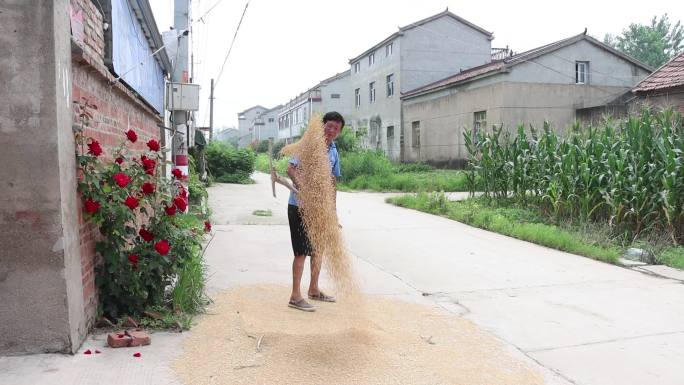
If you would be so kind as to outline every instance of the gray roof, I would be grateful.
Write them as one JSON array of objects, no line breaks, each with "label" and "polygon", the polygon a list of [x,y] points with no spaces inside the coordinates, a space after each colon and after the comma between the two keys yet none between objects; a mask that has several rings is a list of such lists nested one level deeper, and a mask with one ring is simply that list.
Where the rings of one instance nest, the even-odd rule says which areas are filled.
[{"label": "gray roof", "polygon": [[403,35],[404,32],[423,25],[445,16],[449,17],[487,36],[491,40],[494,38],[492,33],[452,13],[447,8],[446,10],[437,14],[407,25],[403,27],[399,27],[397,32],[394,33],[385,39],[365,51],[361,54],[349,60],[349,64],[351,64],[394,39],[399,36]]},{"label": "gray roof", "polygon": [[403,94],[401,98],[409,98],[432,92],[497,74],[497,73],[506,72],[512,67],[516,65],[521,64],[575,43],[579,41],[584,40],[599,47],[636,65],[651,73],[651,68],[635,59],[587,35],[586,34],[586,29],[583,33],[521,53],[511,56],[502,60],[493,61],[489,63],[468,69],[434,82],[409,91]]},{"label": "gray roof", "polygon": [[265,110],[269,110],[268,109],[260,105],[256,105],[254,106],[249,108],[243,111],[238,113],[238,115],[241,115],[250,111],[257,108],[261,108]]}]

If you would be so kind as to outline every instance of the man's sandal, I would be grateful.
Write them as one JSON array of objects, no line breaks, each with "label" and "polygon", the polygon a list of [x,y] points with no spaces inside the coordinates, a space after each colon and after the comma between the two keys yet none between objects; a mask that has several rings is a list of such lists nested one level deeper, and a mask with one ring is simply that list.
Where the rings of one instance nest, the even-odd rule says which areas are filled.
[{"label": "man's sandal", "polygon": [[309,299],[318,301],[327,302],[336,302],[336,297],[327,295],[322,292],[318,293],[320,294],[315,295],[309,294],[308,297]]},{"label": "man's sandal", "polygon": [[314,306],[313,306],[307,302],[302,298],[303,299],[297,300],[299,301],[290,300],[288,304],[288,307],[307,312],[312,312],[316,310]]}]

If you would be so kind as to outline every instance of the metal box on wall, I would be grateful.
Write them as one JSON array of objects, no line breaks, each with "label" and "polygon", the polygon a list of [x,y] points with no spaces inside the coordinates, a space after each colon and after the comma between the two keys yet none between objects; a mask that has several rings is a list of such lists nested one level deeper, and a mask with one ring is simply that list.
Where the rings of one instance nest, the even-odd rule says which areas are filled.
[{"label": "metal box on wall", "polygon": [[167,110],[172,111],[182,110],[183,111],[195,111],[199,110],[199,92],[200,88],[199,84],[185,83],[169,82],[167,85]]}]

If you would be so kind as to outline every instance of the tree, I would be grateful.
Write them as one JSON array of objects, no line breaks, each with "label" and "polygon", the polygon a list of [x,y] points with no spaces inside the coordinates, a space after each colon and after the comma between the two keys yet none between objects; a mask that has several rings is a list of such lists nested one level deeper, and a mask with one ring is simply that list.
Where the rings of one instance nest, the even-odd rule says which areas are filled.
[{"label": "tree", "polygon": [[606,34],[604,38],[604,42],[622,52],[633,57],[650,66],[656,68],[667,62],[673,57],[684,50],[684,32],[680,20],[673,25],[670,22],[666,13],[658,20],[657,16],[654,16],[650,25],[638,24],[633,23],[619,35]]}]

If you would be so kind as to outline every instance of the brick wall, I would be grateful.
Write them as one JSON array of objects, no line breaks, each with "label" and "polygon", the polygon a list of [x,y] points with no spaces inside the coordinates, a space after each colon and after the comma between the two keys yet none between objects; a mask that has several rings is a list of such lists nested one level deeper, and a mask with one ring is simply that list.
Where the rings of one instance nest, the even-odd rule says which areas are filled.
[{"label": "brick wall", "polygon": [[[99,9],[89,0],[71,0],[72,9],[82,9],[84,18],[83,27],[84,37],[82,42],[75,42],[80,48],[72,51],[72,99],[77,101],[84,97],[97,106],[91,124],[85,131],[85,135],[92,137],[100,142],[104,150],[103,159],[112,160],[112,150],[126,140],[125,132],[132,128],[138,135],[138,141],[128,147],[133,153],[142,152],[146,147],[146,142],[152,138],[160,140],[160,130],[159,125],[163,122],[156,112],[136,97],[134,93],[119,82],[110,84],[115,78],[104,65],[103,19]],[[82,262],[82,278],[85,313],[90,327],[97,312],[97,298],[94,267],[98,263],[95,251],[95,244],[99,236],[97,227],[87,222],[82,210],[79,217],[81,242],[80,247]],[[77,116],[74,112],[74,123],[79,124]]]}]

